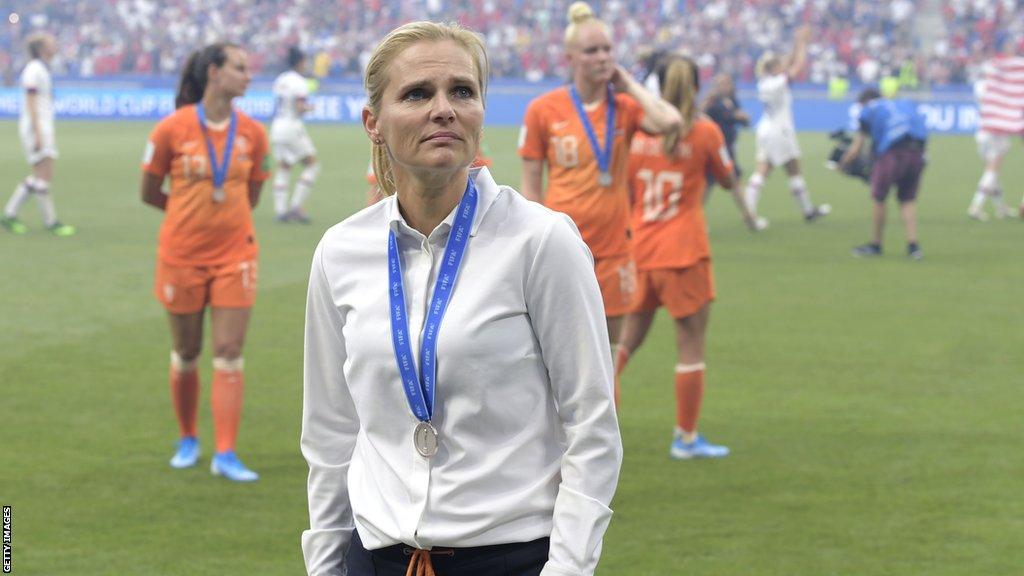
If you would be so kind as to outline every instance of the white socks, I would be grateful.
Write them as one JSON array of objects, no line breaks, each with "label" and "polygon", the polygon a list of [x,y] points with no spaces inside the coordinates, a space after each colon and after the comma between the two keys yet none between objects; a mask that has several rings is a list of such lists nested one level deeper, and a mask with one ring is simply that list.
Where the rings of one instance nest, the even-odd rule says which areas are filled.
[{"label": "white socks", "polygon": [[969,213],[976,218],[982,218],[986,217],[981,213],[985,199],[991,200],[998,216],[1003,217],[1009,214],[1009,210],[1005,204],[999,182],[998,173],[993,170],[985,170],[978,183],[978,185],[968,210]]},{"label": "white socks", "polygon": [[300,210],[309,197],[320,170],[319,162],[303,168],[296,183],[294,191],[289,202],[290,169],[278,168],[273,180],[273,188],[275,213],[279,216],[285,215],[289,210]]},{"label": "white socks", "polygon": [[[37,179],[35,185],[33,185],[33,194],[35,198],[42,215],[44,226],[49,227],[53,226],[57,221],[56,211],[52,196],[49,191],[47,183]],[[39,184],[45,185],[40,188]]]},{"label": "white socks", "polygon": [[789,187],[803,214],[807,216],[813,213],[814,207],[811,202],[809,194],[806,188],[806,184],[802,176],[798,175],[789,177]]},{"label": "white socks", "polygon": [[279,166],[274,176],[273,183],[273,197],[275,214],[281,216],[286,213],[288,206],[289,185],[290,175],[290,169],[285,169]]},{"label": "white socks", "polygon": [[317,162],[313,164],[305,167],[302,171],[296,184],[290,207],[292,209],[297,209],[302,207],[308,198],[311,192],[320,170],[320,166]]},{"label": "white socks", "polygon": [[19,183],[12,195],[4,207],[4,216],[10,218],[16,217],[22,205],[28,197],[30,193],[30,187],[27,185],[28,179]]},{"label": "white socks", "polygon": [[57,222],[56,210],[52,197],[49,192],[49,183],[31,174],[18,185],[4,209],[4,216],[11,218],[16,217],[21,206],[27,199],[30,194],[34,196],[41,212],[44,225],[48,227]]},{"label": "white socks", "polygon": [[760,173],[755,172],[749,180],[744,193],[746,203],[751,212],[756,214],[757,210],[757,206],[759,201],[762,187],[764,183],[764,179]]}]

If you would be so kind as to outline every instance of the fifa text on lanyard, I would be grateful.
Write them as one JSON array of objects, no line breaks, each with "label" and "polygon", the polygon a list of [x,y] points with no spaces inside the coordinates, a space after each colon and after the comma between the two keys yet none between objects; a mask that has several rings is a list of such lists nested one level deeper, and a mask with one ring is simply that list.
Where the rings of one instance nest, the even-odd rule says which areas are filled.
[{"label": "fifa text on lanyard", "polygon": [[388,249],[389,293],[392,339],[398,369],[409,406],[419,422],[414,431],[413,440],[417,452],[426,459],[438,453],[438,433],[431,421],[433,414],[436,385],[436,363],[437,341],[440,325],[452,296],[455,283],[469,239],[471,228],[479,196],[471,177],[458,207],[453,226],[449,233],[443,258],[428,310],[421,343],[419,375],[417,374],[410,344],[408,320],[398,244],[394,231],[390,231]]}]

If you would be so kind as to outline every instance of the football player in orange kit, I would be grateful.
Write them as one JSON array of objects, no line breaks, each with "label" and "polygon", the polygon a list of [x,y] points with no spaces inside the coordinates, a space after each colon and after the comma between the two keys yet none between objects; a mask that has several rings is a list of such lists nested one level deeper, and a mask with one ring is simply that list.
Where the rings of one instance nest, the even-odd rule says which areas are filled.
[{"label": "football player in orange kit", "polygon": [[[251,79],[246,51],[233,44],[217,43],[193,53],[185,64],[176,98],[177,110],[158,124],[150,135],[143,163],[142,200],[166,213],[160,232],[154,292],[168,312],[173,344],[170,366],[170,387],[181,436],[171,466],[179,469],[195,465],[200,455],[196,426],[199,385],[196,363],[201,350],[204,312],[208,305],[211,310],[214,373],[211,398],[216,446],[211,472],[237,482],[256,481],[259,475],[245,467],[234,452],[241,412],[243,391],[242,348],[256,291],[258,251],[251,214],[268,174],[267,139],[264,127],[233,107],[232,100],[244,94]],[[168,193],[160,189],[166,177],[171,177]]]},{"label": "football player in orange kit", "polygon": [[[639,84],[627,71],[613,61],[610,27],[596,18],[586,2],[576,2],[569,7],[569,23],[565,35],[565,46],[572,69],[572,83],[537,97],[528,105],[519,141],[519,155],[523,160],[522,195],[572,217],[592,253],[603,298],[611,344],[617,342],[622,318],[629,310],[633,298],[636,280],[629,235],[629,200],[627,170],[629,144],[637,131],[659,134],[679,128],[681,121],[678,111]],[[548,173],[547,188],[543,188],[543,173],[546,164]]]},{"label": "football player in orange kit", "polygon": [[708,170],[712,173],[721,186],[731,190],[745,222],[752,231],[757,229],[756,223],[740,192],[722,132],[709,118],[699,115],[695,100],[699,89],[698,69],[690,59],[676,57],[666,61],[658,72],[662,97],[682,112],[682,128],[658,138],[640,134],[632,142],[629,169],[633,198],[634,252],[638,270],[638,289],[634,307],[625,319],[616,359],[616,379],[646,336],[658,307],[665,306],[675,322],[678,358],[675,370],[675,384],[677,401],[677,428],[669,451],[672,458],[721,457],[728,454],[728,448],[709,444],[697,432],[696,424],[704,389],[704,342],[710,307],[714,294],[709,244],[702,204]]}]

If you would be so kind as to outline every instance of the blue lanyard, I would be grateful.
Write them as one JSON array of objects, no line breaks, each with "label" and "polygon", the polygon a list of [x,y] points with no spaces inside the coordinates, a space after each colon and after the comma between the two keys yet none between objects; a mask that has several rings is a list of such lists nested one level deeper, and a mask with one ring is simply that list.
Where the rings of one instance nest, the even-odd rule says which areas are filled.
[{"label": "blue lanyard", "polygon": [[598,143],[595,131],[583,106],[581,98],[574,84],[570,84],[570,93],[578,115],[582,123],[591,146],[598,163],[599,170],[603,173],[609,173],[609,167],[612,155],[612,151],[615,128],[615,100],[611,85],[607,86],[607,104],[605,148],[602,150]]},{"label": "blue lanyard", "polygon": [[211,166],[212,177],[215,189],[222,189],[226,180],[235,138],[237,127],[237,114],[232,108],[227,135],[227,139],[221,162],[218,163],[213,143],[205,124],[205,115],[204,108],[202,103],[197,103],[196,108],[200,126],[204,137]]},{"label": "blue lanyard", "polygon": [[409,339],[409,328],[399,250],[394,230],[390,231],[388,248],[391,331],[396,361],[408,403],[414,415],[422,422],[430,421],[432,417],[436,387],[436,361],[437,339],[441,322],[452,296],[454,286],[468,242],[479,196],[471,176],[466,190],[458,206],[453,226],[449,233],[443,258],[432,296],[421,343],[419,376],[416,371]]}]

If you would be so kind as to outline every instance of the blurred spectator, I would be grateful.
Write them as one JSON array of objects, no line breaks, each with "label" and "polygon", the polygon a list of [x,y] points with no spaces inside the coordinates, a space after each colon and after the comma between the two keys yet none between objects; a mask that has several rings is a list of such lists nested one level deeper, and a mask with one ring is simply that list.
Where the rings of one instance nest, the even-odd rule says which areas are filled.
[{"label": "blurred spectator", "polygon": [[[16,56],[13,62],[0,60],[0,73],[22,67],[21,50],[9,49],[36,28],[54,31],[63,50],[55,62],[55,73],[85,76],[175,73],[186,56],[187,47],[222,39],[250,47],[254,72],[270,75],[281,71],[287,46],[298,45],[314,56],[313,67],[318,76],[360,78],[368,53],[387,30],[414,19],[456,20],[482,33],[491,55],[495,77],[538,79],[567,78],[567,66],[560,47],[568,0],[225,0],[214,2],[192,0],[6,0],[7,12],[20,14],[19,23],[0,26],[0,49]],[[909,63],[924,83],[968,82],[977,75],[980,64],[1002,46],[1008,51],[1024,46],[1024,11],[1015,0],[865,0],[608,0],[592,2],[598,13],[615,27],[617,58],[640,73],[639,59],[652,50],[679,50],[695,58],[705,78],[722,71],[739,80],[753,80],[753,65],[763,51],[790,45],[794,28],[806,22],[815,28],[804,82],[825,83],[832,77],[859,78],[869,81],[898,74]],[[941,6],[937,21],[944,23],[945,31],[929,31],[933,54],[921,54],[920,15]]]}]

